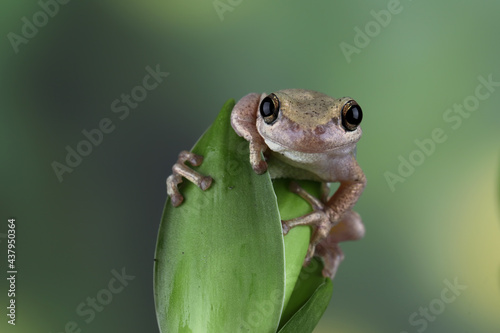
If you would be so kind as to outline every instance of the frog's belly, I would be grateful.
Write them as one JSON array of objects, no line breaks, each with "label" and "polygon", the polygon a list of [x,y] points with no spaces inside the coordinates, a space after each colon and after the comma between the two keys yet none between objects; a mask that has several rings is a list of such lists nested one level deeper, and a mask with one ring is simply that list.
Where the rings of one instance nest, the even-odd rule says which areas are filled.
[{"label": "frog's belly", "polygon": [[291,178],[301,180],[311,180],[325,182],[335,182],[346,178],[353,160],[352,149],[347,152],[338,152],[330,154],[318,153],[319,154],[307,153],[299,153],[295,152],[288,154],[285,152],[273,152],[268,160],[269,171],[271,178]]}]

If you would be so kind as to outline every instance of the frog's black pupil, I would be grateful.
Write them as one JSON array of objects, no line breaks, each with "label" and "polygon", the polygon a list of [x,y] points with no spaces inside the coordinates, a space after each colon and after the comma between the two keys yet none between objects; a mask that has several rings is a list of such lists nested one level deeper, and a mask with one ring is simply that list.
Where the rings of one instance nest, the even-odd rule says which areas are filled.
[{"label": "frog's black pupil", "polygon": [[260,111],[262,116],[264,117],[268,117],[274,114],[274,104],[271,98],[267,97],[262,101]]},{"label": "frog's black pupil", "polygon": [[360,107],[355,105],[350,107],[345,116],[346,116],[346,122],[353,125],[357,125],[356,126],[360,124],[362,119],[362,112]]}]

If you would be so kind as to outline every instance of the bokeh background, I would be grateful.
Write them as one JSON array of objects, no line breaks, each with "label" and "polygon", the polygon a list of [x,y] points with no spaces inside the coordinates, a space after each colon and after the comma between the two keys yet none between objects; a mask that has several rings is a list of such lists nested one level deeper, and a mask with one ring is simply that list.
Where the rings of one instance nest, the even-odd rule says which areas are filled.
[{"label": "bokeh background", "polygon": [[[343,245],[346,257],[334,282],[333,300],[315,332],[371,333],[432,332],[498,332],[500,327],[500,228],[498,216],[499,124],[500,87],[477,88],[490,95],[461,113],[449,113],[454,104],[473,103],[480,76],[500,83],[499,1],[380,1],[190,1],[74,0],[60,5],[55,14],[44,21],[41,4],[34,1],[2,1],[0,5],[0,70],[1,222],[0,226],[1,276],[5,275],[7,218],[17,218],[17,326],[6,324],[7,288],[5,277],[0,284],[1,332],[59,332],[72,331],[72,321],[84,332],[157,332],[152,290],[153,262],[156,235],[166,196],[164,182],[180,150],[190,148],[211,123],[227,98],[237,99],[249,92],[267,92],[287,88],[313,89],[338,97],[347,95],[355,98],[364,109],[363,137],[358,146],[358,159],[368,178],[368,185],[357,206],[368,228],[365,240]],[[51,165],[55,161],[65,163],[67,145],[74,149],[84,137],[82,131],[96,129],[103,118],[109,118],[115,126],[81,163],[59,181]],[[136,277],[91,319],[76,313],[79,304],[107,288],[113,269]],[[114,113],[111,104],[141,84],[148,67],[158,67],[169,75],[121,120],[125,111]],[[436,144],[434,151],[420,161],[415,140],[430,139],[435,128],[441,128],[447,140]],[[401,157],[408,160],[411,154],[420,163],[391,188],[386,178],[388,171],[397,175]],[[451,303],[440,303],[447,281],[466,286]],[[389,8],[394,12],[381,26],[373,15]],[[36,32],[24,29],[30,38],[22,39],[25,20],[40,24]],[[429,305],[439,314],[426,319],[417,312]],[[346,57],[340,45],[358,48]],[[355,36],[369,28],[368,39]]]}]

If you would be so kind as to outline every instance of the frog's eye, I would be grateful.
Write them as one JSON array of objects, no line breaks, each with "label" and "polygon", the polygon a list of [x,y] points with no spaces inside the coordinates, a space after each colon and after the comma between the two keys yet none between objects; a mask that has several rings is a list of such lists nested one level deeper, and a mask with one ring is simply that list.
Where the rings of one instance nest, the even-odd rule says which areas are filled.
[{"label": "frog's eye", "polygon": [[279,111],[280,105],[280,103],[278,98],[275,94],[271,94],[269,95],[263,99],[260,105],[260,113],[264,120],[267,124],[271,124],[277,119]]},{"label": "frog's eye", "polygon": [[362,120],[363,115],[361,108],[354,100],[350,100],[343,106],[342,113],[342,124],[344,128],[348,131],[354,131],[358,127]]}]

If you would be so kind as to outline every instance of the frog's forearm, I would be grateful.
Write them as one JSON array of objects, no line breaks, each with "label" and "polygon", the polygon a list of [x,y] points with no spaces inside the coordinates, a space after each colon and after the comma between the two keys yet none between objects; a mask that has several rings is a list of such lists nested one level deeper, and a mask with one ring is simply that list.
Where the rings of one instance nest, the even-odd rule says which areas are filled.
[{"label": "frog's forearm", "polygon": [[262,159],[261,154],[263,152],[267,149],[267,145],[265,144],[264,140],[258,132],[256,126],[256,120],[261,94],[251,93],[242,98],[235,106],[231,115],[231,124],[236,133],[248,141],[250,145],[250,161],[252,166],[256,173],[261,174],[267,170],[267,163]]}]

